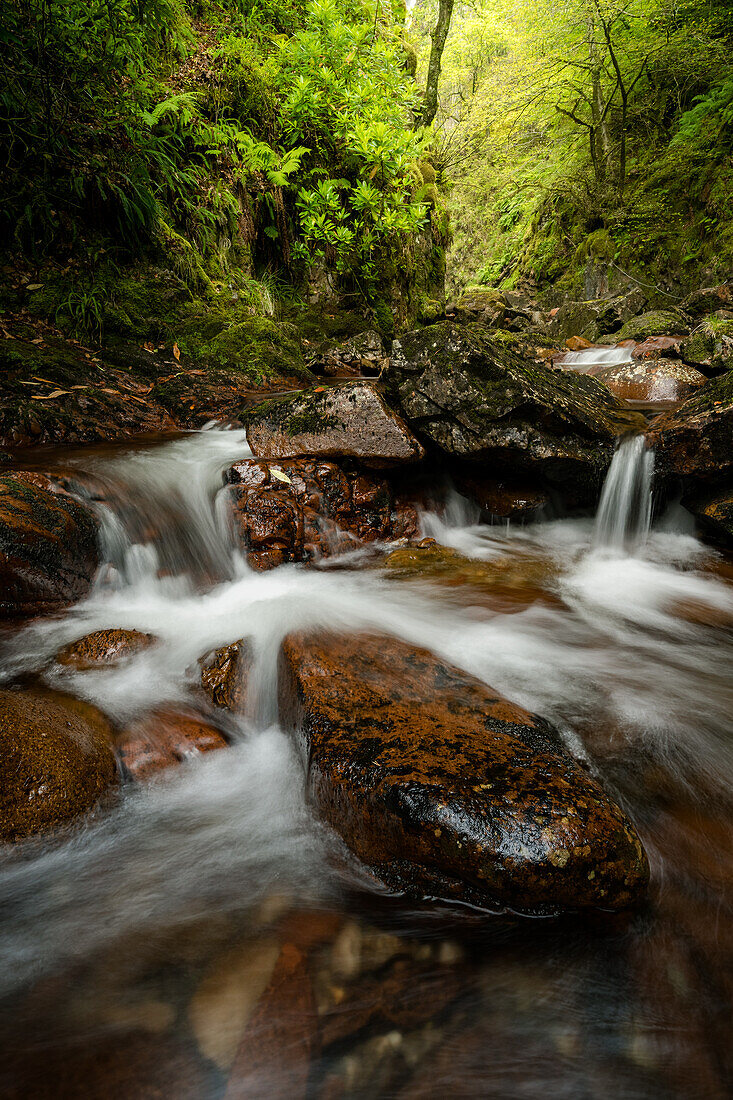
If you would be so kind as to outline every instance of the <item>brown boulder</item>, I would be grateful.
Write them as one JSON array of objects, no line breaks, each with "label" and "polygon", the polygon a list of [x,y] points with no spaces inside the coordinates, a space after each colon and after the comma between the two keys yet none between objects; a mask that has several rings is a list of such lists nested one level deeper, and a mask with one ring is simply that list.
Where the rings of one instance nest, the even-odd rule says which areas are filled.
[{"label": "brown boulder", "polygon": [[416,512],[405,495],[395,494],[385,479],[371,472],[348,472],[336,463],[313,459],[300,459],[275,462],[244,460],[230,470],[230,501],[240,538],[247,550],[250,564],[257,569],[268,569],[287,562],[308,561],[354,549],[361,543],[402,536],[417,528]]},{"label": "brown boulder", "polygon": [[661,472],[678,476],[688,476],[703,480],[720,476],[733,470],[733,371],[709,382],[683,404],[653,421],[647,434],[648,443],[655,448],[655,467]]},{"label": "brown boulder", "polygon": [[670,355],[678,356],[682,346],[682,338],[673,336],[653,336],[635,345],[632,352],[633,360],[660,359]]},{"label": "brown boulder", "polygon": [[648,880],[648,864],[634,827],[601,787],[582,770],[547,723],[501,697],[473,677],[443,663],[430,652],[384,636],[320,636],[289,635],[284,644],[281,661],[281,719],[288,728],[301,730],[308,749],[308,791],[318,809],[361,860],[389,885],[429,895],[532,911],[595,906],[618,910],[638,899]]},{"label": "brown boulder", "polygon": [[572,352],[577,352],[591,348],[593,346],[591,341],[579,336],[570,336],[565,342],[565,347]]},{"label": "brown boulder", "polygon": [[109,724],[95,707],[59,693],[34,690],[14,691],[2,690],[0,694],[0,839],[10,841],[61,826],[92,808],[115,780],[116,768]]},{"label": "brown boulder", "polygon": [[228,709],[241,714],[245,708],[247,689],[247,680],[251,664],[251,653],[246,642],[242,640],[217,650],[202,662],[201,682],[204,690],[215,707]]},{"label": "brown boulder", "polygon": [[629,401],[654,403],[669,402],[678,402],[687,398],[708,381],[703,374],[679,360],[660,359],[645,359],[609,366],[591,368],[589,373],[608,388],[618,398]]},{"label": "brown boulder", "polygon": [[64,647],[56,656],[56,661],[61,665],[71,667],[78,671],[84,671],[112,664],[153,646],[157,640],[153,635],[132,630],[112,629],[94,632]]},{"label": "brown boulder", "polygon": [[268,459],[282,459],[310,455],[325,458],[352,457],[377,468],[416,462],[423,457],[424,451],[403,421],[389,409],[377,387],[372,382],[358,381],[328,388],[319,388],[268,402],[251,411],[247,418],[247,440],[255,456]]},{"label": "brown boulder", "polygon": [[227,747],[227,742],[220,731],[195,714],[171,708],[160,708],[136,721],[123,732],[117,740],[117,751],[125,772],[129,778],[140,781],[197,755]]},{"label": "brown boulder", "polygon": [[88,506],[65,493],[54,491],[51,482],[37,474],[14,473],[0,478],[0,617],[16,617],[53,612],[82,599],[90,590],[99,561],[97,517]]}]

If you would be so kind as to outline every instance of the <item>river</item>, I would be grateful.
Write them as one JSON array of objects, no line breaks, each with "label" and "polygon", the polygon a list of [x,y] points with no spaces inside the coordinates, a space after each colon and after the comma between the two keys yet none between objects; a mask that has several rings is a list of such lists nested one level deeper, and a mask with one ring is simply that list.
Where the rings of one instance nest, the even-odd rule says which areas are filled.
[{"label": "river", "polygon": [[[197,758],[147,786],[125,788],[119,800],[69,835],[24,843],[0,860],[3,1097],[323,1098],[348,1097],[647,1098],[728,1097],[733,1076],[733,893],[733,680],[733,568],[727,559],[696,539],[691,518],[674,503],[651,521],[652,457],[637,439],[617,453],[596,519],[545,518],[536,524],[479,526],[469,505],[454,493],[442,513],[423,516],[424,533],[461,554],[457,569],[384,569],[378,553],[360,551],[313,568],[286,565],[265,574],[249,570],[217,501],[224,469],[249,454],[243,432],[211,429],[153,446],[82,452],[54,459],[103,495],[105,566],[90,597],[63,615],[4,636],[3,679],[36,678],[95,703],[120,724],[164,702],[184,702],[196,680],[199,657],[246,636],[256,653],[245,716],[230,719],[231,749]],[[306,806],[300,752],[277,726],[277,657],[281,640],[293,629],[317,626],[384,632],[427,647],[558,726],[572,752],[588,760],[637,826],[649,856],[652,878],[648,901],[634,913],[534,920],[409,904],[376,889]],[[154,633],[162,643],[115,668],[72,673],[51,660],[62,645],[101,628],[130,628]],[[269,1013],[257,1002],[282,958],[293,961]]]}]

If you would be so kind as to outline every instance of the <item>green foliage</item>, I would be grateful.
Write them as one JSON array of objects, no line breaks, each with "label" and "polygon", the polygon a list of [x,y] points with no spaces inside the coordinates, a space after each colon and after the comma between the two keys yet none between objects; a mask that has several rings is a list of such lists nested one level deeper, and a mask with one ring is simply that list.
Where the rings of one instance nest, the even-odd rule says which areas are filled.
[{"label": "green foliage", "polygon": [[[434,157],[454,181],[450,205],[455,227],[452,267],[457,289],[476,278],[505,289],[527,281],[584,296],[586,273],[594,268],[621,282],[628,271],[649,290],[682,287],[714,272],[724,278],[733,263],[733,86],[730,60],[733,43],[733,6],[729,0],[569,0],[560,6],[550,0],[482,0],[457,12],[446,52]],[[423,38],[420,55],[424,66],[429,43]]]}]

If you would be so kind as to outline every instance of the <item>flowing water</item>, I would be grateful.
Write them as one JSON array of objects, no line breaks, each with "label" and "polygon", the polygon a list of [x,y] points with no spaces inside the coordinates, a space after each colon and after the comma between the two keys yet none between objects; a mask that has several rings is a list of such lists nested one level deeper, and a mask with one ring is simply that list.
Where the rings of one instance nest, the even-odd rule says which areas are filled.
[{"label": "flowing water", "polygon": [[604,367],[610,367],[632,362],[632,347],[618,346],[606,348],[594,346],[577,352],[567,352],[557,364],[564,369],[569,369],[581,373],[586,373],[593,368]]},{"label": "flowing water", "polygon": [[[232,723],[233,747],[191,761],[147,786],[126,789],[119,800],[69,835],[20,845],[0,859],[2,1060],[0,1095],[11,1097],[193,1097],[375,1097],[669,1098],[729,1097],[733,1062],[730,1001],[733,994],[733,748],[732,735],[733,572],[726,560],[696,540],[689,516],[677,507],[650,524],[652,457],[640,439],[623,442],[614,458],[597,519],[556,520],[522,527],[486,527],[457,495],[440,514],[424,517],[425,533],[460,552],[447,572],[419,566],[393,573],[371,556],[254,574],[241,557],[217,500],[224,468],[248,452],[241,432],[204,431],[152,448],[63,459],[101,502],[108,562],[90,598],[56,619],[31,624],[3,643],[4,678],[37,677],[98,705],[120,724],[160,703],[186,701],[196,680],[198,657],[246,635],[256,652],[248,712]],[[429,648],[557,724],[574,753],[587,758],[636,823],[651,860],[649,901],[633,914],[531,921],[415,908],[376,889],[308,811],[300,755],[277,725],[276,666],[279,642],[292,629],[318,625],[385,632]],[[114,627],[151,631],[161,642],[113,669],[71,673],[52,663],[60,646],[93,630]],[[300,962],[276,993],[270,1012],[255,1007],[278,961],[303,958],[313,984],[309,995]]]}]

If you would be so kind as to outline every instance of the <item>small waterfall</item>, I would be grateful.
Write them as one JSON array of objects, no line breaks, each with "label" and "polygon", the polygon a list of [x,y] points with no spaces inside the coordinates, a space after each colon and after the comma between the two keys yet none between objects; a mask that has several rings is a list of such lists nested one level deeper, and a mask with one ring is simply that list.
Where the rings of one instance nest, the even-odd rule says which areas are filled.
[{"label": "small waterfall", "polygon": [[580,373],[586,373],[592,368],[602,366],[614,366],[632,362],[631,347],[624,347],[619,346],[610,348],[598,347],[593,347],[577,352],[569,352],[560,360],[556,360],[556,365]]},{"label": "small waterfall", "polygon": [[594,542],[596,546],[629,551],[633,550],[645,541],[650,528],[652,507],[652,482],[654,466],[654,452],[647,447],[644,435],[628,436],[619,443],[606,477],[595,521]]}]

